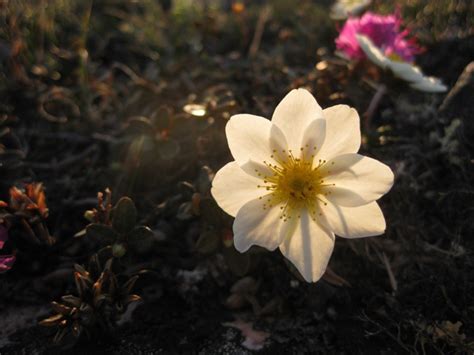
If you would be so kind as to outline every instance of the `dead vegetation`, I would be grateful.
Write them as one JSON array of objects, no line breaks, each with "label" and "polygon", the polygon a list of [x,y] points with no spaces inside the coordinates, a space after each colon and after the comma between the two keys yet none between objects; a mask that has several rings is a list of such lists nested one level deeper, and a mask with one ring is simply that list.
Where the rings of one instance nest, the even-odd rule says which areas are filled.
[{"label": "dead vegetation", "polygon": [[[134,291],[143,298],[128,322],[92,342],[73,342],[78,353],[89,351],[124,353],[241,353],[243,342],[265,353],[379,353],[462,354],[474,351],[473,207],[472,102],[442,105],[443,96],[416,93],[399,83],[392,86],[372,105],[378,77],[333,55],[337,26],[327,16],[329,1],[271,1],[271,6],[254,2],[175,1],[170,9],[165,1],[1,1],[0,53],[0,201],[0,221],[9,227],[10,243],[5,247],[17,257],[14,269],[0,276],[0,312],[13,307],[42,306],[61,299],[67,304],[55,303],[56,318],[45,322],[54,325],[67,319],[63,336],[86,334],[77,312],[83,312],[77,298],[84,291],[79,277],[93,294],[97,280],[107,278],[108,296],[114,273],[99,269],[93,276],[83,267],[93,255],[104,253],[100,266],[111,256],[125,275],[136,283]],[[339,239],[325,279],[313,285],[304,283],[278,253],[255,248],[242,255],[232,247],[231,218],[219,210],[209,193],[213,173],[231,159],[224,136],[224,124],[233,113],[249,112],[270,118],[272,109],[290,88],[309,87],[323,107],[340,103],[350,104],[365,114],[363,152],[389,164],[397,176],[393,190],[381,201],[389,229],[383,237],[348,241]],[[403,1],[399,8],[427,50],[417,60],[427,73],[440,76],[451,88],[472,59],[474,12],[469,1],[446,1],[439,7],[430,1]],[[31,324],[12,333],[2,352],[47,352],[56,331]],[[104,309],[131,301],[105,298]],[[112,210],[125,215],[126,225],[114,223]],[[372,8],[390,12],[384,2],[376,1]],[[456,90],[461,93],[472,84],[472,79]],[[107,310],[106,322],[117,321]],[[132,276],[147,269],[138,280]]]}]

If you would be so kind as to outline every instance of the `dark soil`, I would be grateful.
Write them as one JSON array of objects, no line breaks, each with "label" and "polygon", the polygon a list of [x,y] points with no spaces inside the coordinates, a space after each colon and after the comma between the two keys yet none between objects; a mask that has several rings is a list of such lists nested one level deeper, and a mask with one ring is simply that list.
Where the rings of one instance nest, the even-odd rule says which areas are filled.
[{"label": "dark soil", "polygon": [[[225,7],[167,10],[166,1],[129,2],[74,2],[52,5],[40,15],[31,15],[40,8],[28,2],[3,5],[0,56],[2,70],[0,84],[0,200],[9,201],[8,188],[32,182],[44,182],[49,212],[46,225],[56,240],[54,247],[19,244],[16,265],[0,279],[0,340],[0,354],[98,353],[105,354],[244,354],[253,352],[242,344],[245,338],[238,329],[224,325],[239,318],[270,334],[259,354],[402,354],[468,354],[474,350],[474,247],[473,168],[472,79],[447,95],[457,96],[439,110],[446,95],[431,95],[410,91],[404,84],[395,82],[379,105],[364,134],[363,154],[379,159],[393,168],[396,178],[392,191],[380,201],[388,224],[385,236],[358,240],[339,239],[329,267],[347,282],[339,283],[329,278],[310,285],[299,280],[278,252],[255,252],[242,262],[221,245],[211,253],[200,253],[195,244],[208,225],[229,228],[231,221],[217,213],[191,214],[193,194],[198,191],[203,199],[210,194],[203,167],[216,171],[231,159],[225,140],[224,126],[230,115],[244,111],[270,118],[274,107],[291,88],[304,86],[312,90],[322,107],[345,103],[355,107],[362,116],[375,92],[364,76],[333,55],[336,27],[327,15],[329,2],[274,1],[272,15],[265,21],[262,39],[254,53],[250,48],[259,19],[263,22],[264,4],[247,5],[242,14]],[[116,329],[83,337],[69,349],[51,342],[56,330],[36,324],[50,313],[48,303],[75,291],[72,264],[85,264],[102,242],[72,237],[88,224],[83,212],[95,206],[96,193],[110,186],[115,203],[122,195],[132,197],[139,211],[139,223],[151,227],[156,237],[153,247],[120,262],[129,274],[145,269],[133,291],[143,298]],[[449,25],[428,22],[423,8],[435,5],[421,1],[401,2],[402,11],[423,39],[426,51],[416,59],[422,69],[453,88],[463,71],[474,58],[474,36],[456,30],[469,28],[474,14],[469,1],[452,1],[453,7],[441,6]],[[258,307],[248,302],[233,310],[228,304],[231,286],[244,276],[251,276],[260,285],[253,295]],[[191,105],[206,110],[204,117],[197,117]],[[139,116],[149,119],[144,127],[131,118]],[[322,60],[328,65],[321,71],[314,66]],[[378,1],[372,7],[387,10]],[[10,230],[12,240],[19,230]]]}]

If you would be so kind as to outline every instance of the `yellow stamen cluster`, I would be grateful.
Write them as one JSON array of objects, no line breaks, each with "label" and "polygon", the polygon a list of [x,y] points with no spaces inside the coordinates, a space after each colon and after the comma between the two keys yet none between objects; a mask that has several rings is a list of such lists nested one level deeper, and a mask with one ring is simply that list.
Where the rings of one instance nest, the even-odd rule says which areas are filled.
[{"label": "yellow stamen cluster", "polygon": [[279,164],[277,165],[266,161],[262,162],[269,168],[271,174],[262,172],[257,169],[255,171],[259,177],[263,178],[264,185],[258,185],[258,188],[264,188],[269,193],[259,199],[266,199],[263,208],[266,209],[281,204],[280,208],[282,213],[280,219],[286,221],[295,217],[300,218],[299,211],[305,209],[309,212],[312,219],[315,220],[317,215],[321,215],[317,210],[318,206],[317,201],[325,205],[328,203],[323,200],[330,192],[322,188],[328,186],[334,186],[334,184],[325,184],[324,176],[330,172],[326,170],[324,175],[321,168],[326,164],[326,160],[319,160],[317,165],[313,168],[313,163],[317,147],[311,147],[307,146],[300,148],[300,157],[298,158],[293,154],[292,150],[273,150],[272,158]]},{"label": "yellow stamen cluster", "polygon": [[404,62],[403,58],[399,55],[396,53],[394,52],[389,55],[388,56],[389,59],[396,62]]}]

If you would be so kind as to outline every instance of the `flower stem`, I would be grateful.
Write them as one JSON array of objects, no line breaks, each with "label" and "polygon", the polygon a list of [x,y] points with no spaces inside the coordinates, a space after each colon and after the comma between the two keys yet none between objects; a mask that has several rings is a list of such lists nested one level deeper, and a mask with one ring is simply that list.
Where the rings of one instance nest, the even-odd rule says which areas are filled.
[{"label": "flower stem", "polygon": [[379,84],[375,93],[373,97],[372,98],[367,110],[364,115],[365,120],[364,125],[367,133],[370,130],[371,124],[372,119],[383,97],[386,93],[387,91],[387,87],[383,84]]}]

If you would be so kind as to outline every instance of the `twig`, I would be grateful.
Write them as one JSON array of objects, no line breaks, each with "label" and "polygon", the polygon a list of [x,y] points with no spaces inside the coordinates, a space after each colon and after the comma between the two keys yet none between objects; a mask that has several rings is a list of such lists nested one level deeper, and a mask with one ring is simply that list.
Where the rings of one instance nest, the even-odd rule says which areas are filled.
[{"label": "twig", "polygon": [[339,287],[344,286],[351,287],[351,284],[346,280],[344,278],[340,276],[336,273],[328,266],[322,278],[326,281],[331,284]]},{"label": "twig", "polygon": [[98,133],[94,133],[90,135],[86,136],[82,135],[72,132],[55,132],[55,133],[40,131],[27,131],[22,133],[24,135],[28,137],[38,137],[42,139],[62,140],[66,140],[69,142],[83,144],[89,144],[94,141],[102,142],[107,143],[114,143],[118,140],[113,135]]},{"label": "twig", "polygon": [[379,252],[377,244],[373,244],[372,247],[376,253],[376,254],[383,263],[387,272],[389,279],[390,284],[392,289],[394,293],[398,290],[398,284],[396,280],[395,276],[393,272],[389,261],[384,251]]},{"label": "twig", "polygon": [[65,159],[57,163],[39,163],[29,162],[27,163],[31,168],[41,170],[60,170],[68,167],[69,166],[74,164],[79,161],[84,159],[88,156],[97,151],[97,145],[92,145],[82,152],[78,154]]},{"label": "twig", "polygon": [[163,86],[156,85],[156,84],[151,81],[144,78],[135,73],[131,68],[124,64],[119,62],[114,62],[112,66],[112,69],[118,69],[120,70],[130,78],[136,85],[144,87],[156,94],[160,94],[162,90]]},{"label": "twig", "polygon": [[385,253],[383,251],[382,253],[382,260],[384,264],[387,271],[392,289],[396,293],[398,289],[398,285],[395,277],[391,267],[388,259]]},{"label": "twig", "polygon": [[365,119],[364,123],[366,131],[367,132],[369,131],[371,124],[372,119],[383,97],[386,93],[387,91],[387,87],[383,84],[379,84],[375,93],[373,97],[372,98],[367,110],[364,115]]},{"label": "twig", "polygon": [[54,87],[51,89],[44,93],[39,97],[38,110],[39,114],[49,122],[58,123],[64,123],[68,121],[68,116],[65,115],[57,116],[50,113],[46,110],[45,105],[49,102],[57,101],[69,106],[71,110],[72,115],[76,117],[80,116],[81,112],[79,107],[74,100],[70,97],[68,95],[72,96],[72,91],[68,89],[59,87]]},{"label": "twig", "polygon": [[381,324],[376,321],[371,319],[365,312],[362,312],[363,316],[363,317],[360,318],[369,322],[376,326],[382,331],[386,334],[408,353],[411,354],[413,353],[411,349],[401,341],[400,336],[395,336],[394,334]]},{"label": "twig", "polygon": [[264,29],[264,27],[266,23],[270,17],[271,13],[271,9],[270,6],[266,6],[261,10],[256,27],[255,31],[254,36],[251,43],[248,54],[249,57],[252,58],[255,56],[259,49]]}]

